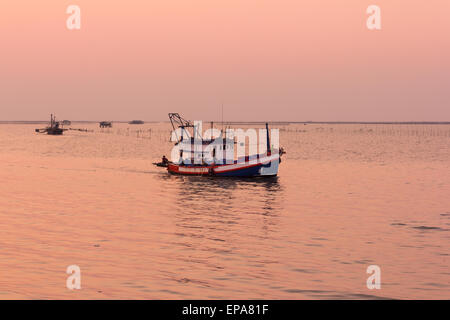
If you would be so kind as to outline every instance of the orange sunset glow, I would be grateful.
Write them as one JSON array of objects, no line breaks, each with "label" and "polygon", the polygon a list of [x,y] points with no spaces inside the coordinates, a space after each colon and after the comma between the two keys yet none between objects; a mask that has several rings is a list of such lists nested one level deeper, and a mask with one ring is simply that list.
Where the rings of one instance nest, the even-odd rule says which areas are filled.
[{"label": "orange sunset glow", "polygon": [[[107,114],[112,120],[127,120],[129,115],[151,121],[164,121],[167,112],[176,109],[192,118],[201,113],[204,119],[219,120],[223,103],[225,120],[334,121],[427,121],[450,120],[450,96],[448,87],[450,70],[450,21],[448,17],[450,2],[446,0],[417,1],[299,0],[213,0],[117,1],[95,0],[45,0],[39,1],[7,0],[0,3],[0,36],[2,43],[0,66],[2,75],[0,89],[1,120],[45,120],[50,112],[76,120],[100,120]],[[373,31],[368,30],[366,9],[372,3],[381,7],[382,29]],[[81,30],[68,30],[66,8],[73,3],[81,8]]]}]

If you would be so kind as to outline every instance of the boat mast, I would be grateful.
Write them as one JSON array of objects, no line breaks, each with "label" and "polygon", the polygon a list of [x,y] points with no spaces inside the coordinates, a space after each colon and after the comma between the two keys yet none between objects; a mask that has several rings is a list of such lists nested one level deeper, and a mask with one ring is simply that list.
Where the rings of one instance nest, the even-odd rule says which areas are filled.
[{"label": "boat mast", "polygon": [[267,145],[266,147],[267,149],[267,155],[270,156],[271,154],[271,150],[270,141],[269,132],[268,123],[266,123],[266,131],[267,137],[266,135],[267,141],[266,140]]},{"label": "boat mast", "polygon": [[214,126],[213,128],[214,124],[212,120],[211,123],[211,133],[210,138],[212,142],[213,136],[213,130]]}]

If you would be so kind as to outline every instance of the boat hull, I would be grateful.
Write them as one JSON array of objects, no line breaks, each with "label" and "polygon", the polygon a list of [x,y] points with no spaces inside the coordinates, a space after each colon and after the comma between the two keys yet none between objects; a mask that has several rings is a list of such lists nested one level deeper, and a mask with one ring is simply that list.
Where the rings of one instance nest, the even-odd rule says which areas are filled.
[{"label": "boat hull", "polygon": [[253,161],[250,161],[236,162],[232,164],[214,165],[187,165],[169,164],[168,169],[169,173],[174,174],[192,176],[206,176],[229,177],[272,177],[277,175],[280,158],[278,154],[270,156],[265,156]]},{"label": "boat hull", "polygon": [[50,135],[62,135],[64,131],[61,129],[49,129],[51,130],[47,130],[47,134]]}]

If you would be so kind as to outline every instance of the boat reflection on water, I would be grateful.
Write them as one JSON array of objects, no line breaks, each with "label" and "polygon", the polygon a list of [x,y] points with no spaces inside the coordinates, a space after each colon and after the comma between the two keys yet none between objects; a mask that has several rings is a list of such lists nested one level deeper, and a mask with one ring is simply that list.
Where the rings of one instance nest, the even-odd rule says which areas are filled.
[{"label": "boat reflection on water", "polygon": [[277,222],[279,214],[282,210],[283,188],[277,177],[253,179],[243,178],[231,178],[184,176],[176,176],[161,174],[165,184],[176,184],[178,188],[171,188],[175,195],[170,195],[175,201],[174,205],[177,209],[174,213],[177,234],[183,237],[187,236],[193,238],[206,238],[226,242],[235,232],[240,233],[253,234],[258,237],[266,238],[272,231]]},{"label": "boat reflection on water", "polygon": [[166,271],[166,281],[173,284],[173,290],[180,290],[180,282],[189,289],[189,293],[195,295],[200,290],[208,290],[208,298],[223,299],[229,296],[237,296],[243,288],[242,283],[254,280],[254,276],[265,283],[271,266],[279,264],[277,251],[269,250],[282,228],[280,224],[284,191],[278,177],[257,179],[186,176],[169,175],[161,173],[160,177],[170,189],[173,210],[167,213],[172,221],[172,228],[166,238],[170,239],[169,245],[175,271]]}]

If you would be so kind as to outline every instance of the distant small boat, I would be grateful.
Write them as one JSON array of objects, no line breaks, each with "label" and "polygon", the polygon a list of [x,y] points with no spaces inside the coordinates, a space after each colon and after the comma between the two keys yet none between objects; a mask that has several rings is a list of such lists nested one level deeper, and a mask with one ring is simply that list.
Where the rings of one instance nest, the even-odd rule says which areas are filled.
[{"label": "distant small boat", "polygon": [[48,127],[41,129],[35,129],[35,132],[40,133],[46,133],[49,135],[62,135],[65,130],[67,130],[68,129],[64,129],[60,126],[60,122],[56,121],[56,117],[53,116],[53,114],[51,114],[51,119],[50,124]]},{"label": "distant small boat", "polygon": [[60,123],[63,125],[71,126],[69,125],[71,125],[71,121],[67,120],[64,120]]},{"label": "distant small boat", "polygon": [[144,124],[144,121],[140,120],[133,120],[129,122],[129,124],[136,125]]},{"label": "distant small boat", "polygon": [[112,126],[112,122],[104,121],[103,121],[99,123],[99,127],[102,128],[111,128]]},{"label": "distant small boat", "polygon": [[88,132],[88,130],[86,129],[63,128],[63,125],[67,123],[67,120],[60,122],[56,121],[56,117],[52,114],[51,115],[50,125],[45,128],[41,129],[35,129],[35,132],[40,133],[45,133],[49,135],[63,135],[64,131],[71,130],[75,131]]}]

